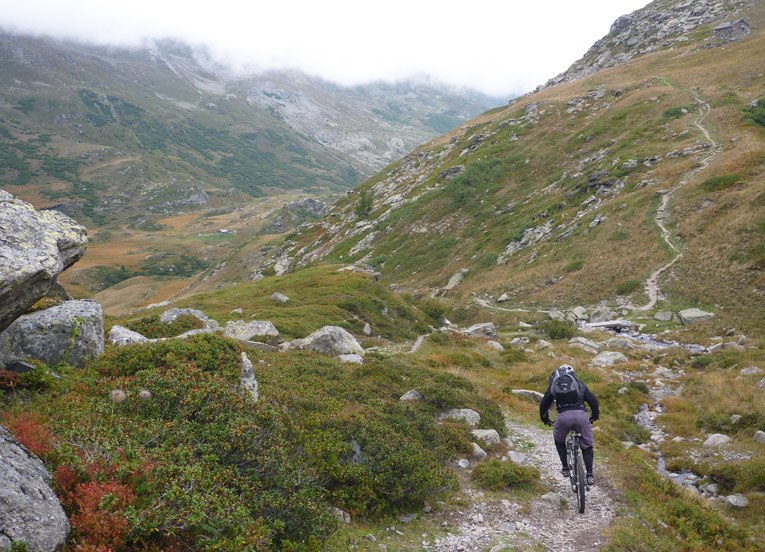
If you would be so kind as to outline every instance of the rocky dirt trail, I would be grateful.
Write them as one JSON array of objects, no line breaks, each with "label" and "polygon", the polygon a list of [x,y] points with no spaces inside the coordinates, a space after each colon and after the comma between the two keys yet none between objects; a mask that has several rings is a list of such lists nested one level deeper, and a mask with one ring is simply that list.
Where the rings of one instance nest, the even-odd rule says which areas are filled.
[{"label": "rocky dirt trail", "polygon": [[[547,550],[551,552],[575,552],[597,550],[603,544],[602,530],[609,526],[617,508],[616,492],[609,485],[605,467],[596,456],[596,484],[587,495],[587,506],[585,514],[577,514],[575,497],[568,482],[560,473],[560,463],[552,441],[552,431],[536,427],[508,421],[508,443],[523,456],[523,463],[540,469],[542,482],[550,488],[550,494],[533,498],[527,503],[520,503],[505,499],[488,500],[482,492],[469,487],[463,491],[472,502],[462,511],[445,512],[443,516],[448,524],[450,534],[435,541],[434,546],[427,548],[438,552],[479,552],[511,550]],[[560,506],[556,492],[563,501]]]},{"label": "rocky dirt trail", "polygon": [[655,221],[661,232],[661,236],[672,252],[674,259],[655,270],[649,277],[646,283],[645,290],[649,300],[644,306],[632,306],[633,310],[640,311],[651,310],[662,297],[658,282],[660,275],[674,265],[683,255],[671,238],[671,232],[665,225],[669,217],[667,209],[673,193],[684,186],[693,178],[706,168],[717,155],[722,150],[711,136],[709,131],[703,124],[711,109],[709,103],[699,98],[695,98],[696,102],[700,104],[699,114],[693,123],[705,137],[710,146],[707,155],[700,161],[700,165],[688,172],[678,184],[663,193],[660,205],[655,216]]}]

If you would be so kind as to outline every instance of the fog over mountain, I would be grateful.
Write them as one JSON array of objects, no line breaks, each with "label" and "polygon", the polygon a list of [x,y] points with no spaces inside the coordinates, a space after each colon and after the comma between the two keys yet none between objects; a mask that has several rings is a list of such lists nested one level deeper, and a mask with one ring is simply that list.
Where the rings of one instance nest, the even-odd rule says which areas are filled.
[{"label": "fog over mountain", "polygon": [[0,0],[3,17],[0,25],[13,32],[42,34],[103,44],[145,46],[147,39],[171,38],[206,47],[214,60],[240,71],[293,68],[349,86],[380,80],[394,81],[423,75],[457,86],[470,87],[491,95],[507,96],[525,92],[563,70],[609,29],[612,22],[619,16],[644,6],[646,0],[585,0],[578,2],[559,0],[533,3],[482,1],[472,4],[470,11],[461,3],[450,1],[405,2],[401,0],[362,3],[339,0],[325,2],[253,3],[224,0],[211,5],[177,0],[104,4],[91,0],[62,3],[54,0],[31,0],[27,2]]}]

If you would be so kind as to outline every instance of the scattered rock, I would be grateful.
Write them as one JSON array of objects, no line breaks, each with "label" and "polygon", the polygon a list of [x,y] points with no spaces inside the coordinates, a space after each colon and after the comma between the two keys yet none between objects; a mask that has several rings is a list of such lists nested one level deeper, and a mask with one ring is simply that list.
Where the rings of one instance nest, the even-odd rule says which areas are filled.
[{"label": "scattered rock", "polygon": [[727,497],[727,503],[731,506],[735,508],[739,509],[747,507],[749,503],[748,499],[744,496],[740,494],[735,494]]},{"label": "scattered rock", "polygon": [[261,321],[255,320],[247,322],[240,320],[237,321],[227,321],[223,334],[224,336],[242,341],[251,341],[255,338],[271,337],[278,338],[280,334],[271,321]]},{"label": "scattered rock", "polygon": [[479,413],[471,409],[449,409],[441,414],[439,417],[440,420],[450,419],[455,420],[462,421],[474,427],[478,426],[481,418]]},{"label": "scattered rock", "polygon": [[691,309],[686,309],[679,312],[680,319],[684,325],[688,325],[694,323],[707,321],[712,319],[716,314],[708,312],[695,308],[689,308]]},{"label": "scattered rock", "polygon": [[732,440],[729,436],[722,434],[712,434],[704,441],[703,446],[709,449],[709,448],[718,447],[727,444]]},{"label": "scattered rock", "polygon": [[561,509],[562,507],[563,500],[560,494],[556,492],[551,492],[541,496],[542,500],[552,505],[557,509]]},{"label": "scattered rock", "polygon": [[257,401],[259,397],[258,388],[258,384],[255,377],[253,365],[245,352],[241,352],[241,372],[240,379],[241,391],[250,393],[250,394],[254,401]]},{"label": "scattered rock", "polygon": [[761,444],[765,444],[765,431],[759,430],[757,431],[756,431],[753,437],[754,441],[755,441]]},{"label": "scattered rock", "polygon": [[54,365],[64,361],[76,367],[82,367],[85,362],[102,354],[104,349],[103,313],[100,304],[87,300],[65,302],[51,308],[23,315],[13,322],[0,336],[0,364],[7,364],[16,360],[29,359],[39,360],[49,365]]},{"label": "scattered rock", "polygon": [[624,354],[620,352],[607,351],[603,351],[597,355],[592,359],[592,364],[600,366],[611,366],[615,364],[621,363],[628,362],[628,358]]},{"label": "scattered rock", "polygon": [[370,336],[372,332],[371,327],[369,323],[365,323],[365,325],[362,331],[363,331],[363,334],[367,336]]},{"label": "scattered rock", "polygon": [[497,431],[492,429],[485,430],[481,429],[474,429],[470,432],[475,438],[489,446],[499,445],[501,441],[500,442],[500,437]]},{"label": "scattered rock", "polygon": [[609,349],[630,350],[635,349],[635,345],[630,339],[622,337],[616,337],[608,339],[600,344],[601,346]]},{"label": "scattered rock", "polygon": [[465,459],[460,459],[457,463],[458,466],[463,469],[468,469],[470,468],[470,464],[469,460]]},{"label": "scattered rock", "polygon": [[754,375],[756,376],[762,374],[763,372],[760,368],[753,366],[751,367],[745,368],[740,371],[740,375],[745,376],[750,376]]},{"label": "scattered rock", "polygon": [[305,338],[296,340],[289,344],[290,349],[309,350],[331,355],[342,355],[351,354],[364,355],[364,350],[352,334],[342,328],[334,326],[325,326],[314,332]]},{"label": "scattered rock", "polygon": [[667,322],[672,320],[673,318],[673,313],[668,311],[664,311],[662,312],[658,312],[654,314],[653,318],[657,321],[662,321]]},{"label": "scattered rock", "polygon": [[515,451],[509,451],[508,456],[509,460],[517,464],[525,464],[527,460],[526,456],[522,453]]},{"label": "scattered rock", "polygon": [[520,389],[516,389],[511,391],[513,394],[524,398],[530,399],[538,404],[542,402],[543,394],[537,391]]},{"label": "scattered rock", "polygon": [[602,306],[604,307],[599,307],[590,315],[589,320],[590,323],[596,323],[605,322],[611,319],[612,315],[611,311],[608,307]]},{"label": "scattered rock", "polygon": [[489,340],[487,343],[488,346],[500,352],[504,351],[506,349],[498,342],[493,340]]},{"label": "scattered rock", "polygon": [[600,350],[600,345],[591,340],[587,339],[583,337],[575,337],[570,339],[568,343],[572,346],[578,347],[593,355],[597,354]]},{"label": "scattered rock", "polygon": [[509,299],[509,297],[507,293],[503,293],[497,300],[498,303],[503,303],[508,301]]},{"label": "scattered rock", "polygon": [[363,356],[356,354],[343,354],[338,356],[339,360],[344,363],[350,363],[363,364]]},{"label": "scattered rock", "polygon": [[351,523],[351,515],[346,512],[338,508],[333,508],[333,515],[340,523],[347,524]]},{"label": "scattered rock", "polygon": [[421,400],[425,397],[422,393],[417,390],[411,390],[406,393],[400,397],[399,401],[410,401]]},{"label": "scattered rock", "polygon": [[145,343],[149,339],[139,333],[118,325],[114,325],[110,331],[108,337],[108,341],[113,345],[119,347]]},{"label": "scattered rock", "polygon": [[0,331],[4,330],[17,318],[48,293],[61,272],[79,260],[85,252],[87,245],[86,228],[56,210],[36,211],[32,205],[14,198],[7,192],[0,190]]},{"label": "scattered rock", "polygon": [[63,549],[70,529],[70,525],[58,499],[50,486],[52,478],[42,462],[15,439],[8,430],[0,425],[0,482],[0,549],[10,549],[14,543],[26,545],[25,549],[37,552],[56,552]]},{"label": "scattered rock", "polygon": [[202,311],[194,309],[186,309],[172,308],[162,313],[160,317],[160,322],[164,324],[170,325],[179,317],[185,315],[193,315],[207,325],[208,318]]},{"label": "scattered rock", "polygon": [[548,313],[549,318],[552,320],[562,321],[561,322],[565,321],[565,316],[563,312],[555,310],[553,310]]},{"label": "scattered rock", "polygon": [[553,347],[553,344],[543,339],[539,339],[535,344],[538,350],[539,349],[549,348]]},{"label": "scattered rock", "polygon": [[490,322],[486,323],[479,323],[462,330],[460,331],[465,335],[471,337],[484,337],[490,339],[496,339],[498,336],[496,329],[493,323]]},{"label": "scattered rock", "polygon": [[473,451],[473,456],[474,458],[479,460],[484,458],[488,455],[487,454],[477,443],[472,443]]},{"label": "scattered rock", "polygon": [[443,289],[446,291],[451,291],[464,280],[464,271],[459,271],[452,276],[449,280],[447,284]]},{"label": "scattered rock", "polygon": [[275,292],[270,296],[270,300],[273,301],[283,303],[289,302],[287,301],[291,300],[287,296],[277,292]]}]

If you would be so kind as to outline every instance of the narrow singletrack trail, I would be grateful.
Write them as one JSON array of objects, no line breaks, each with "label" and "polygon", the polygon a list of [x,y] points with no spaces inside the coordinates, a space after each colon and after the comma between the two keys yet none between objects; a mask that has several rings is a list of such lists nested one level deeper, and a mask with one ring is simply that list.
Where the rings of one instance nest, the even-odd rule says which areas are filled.
[{"label": "narrow singletrack trail", "polygon": [[[550,552],[579,552],[597,550],[603,543],[602,531],[609,526],[619,505],[616,498],[616,492],[609,486],[605,466],[595,463],[596,484],[587,494],[586,510],[584,514],[577,513],[576,500],[569,483],[560,473],[560,464],[550,430],[507,420],[509,440],[525,455],[524,464],[539,468],[541,481],[549,487],[551,492],[558,493],[565,501],[561,509],[538,496],[523,504],[508,500],[483,501],[474,498],[471,506],[450,519],[450,534],[436,540],[431,550],[438,552],[483,552],[497,546],[517,550],[546,550]],[[467,490],[475,497],[477,490]]]},{"label": "narrow singletrack trail", "polygon": [[700,165],[687,172],[681,180],[672,188],[663,193],[661,201],[654,220],[661,231],[661,236],[673,254],[672,260],[655,270],[649,277],[644,288],[649,300],[645,305],[639,306],[630,305],[634,311],[646,311],[652,309],[662,297],[658,281],[660,275],[674,265],[683,255],[672,239],[671,231],[664,225],[668,218],[667,210],[673,193],[685,185],[708,166],[721,150],[711,135],[709,131],[703,124],[711,109],[708,102],[695,97],[696,102],[700,104],[698,116],[693,123],[705,137],[710,146],[708,154],[700,161]]}]

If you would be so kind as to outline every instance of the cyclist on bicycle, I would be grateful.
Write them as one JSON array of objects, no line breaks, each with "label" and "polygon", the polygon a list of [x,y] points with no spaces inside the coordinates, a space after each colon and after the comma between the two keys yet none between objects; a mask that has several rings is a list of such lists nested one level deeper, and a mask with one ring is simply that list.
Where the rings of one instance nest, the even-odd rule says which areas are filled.
[{"label": "cyclist on bicycle", "polygon": [[[570,473],[565,442],[566,437],[572,428],[581,434],[580,443],[586,470],[587,485],[594,485],[593,468],[594,453],[593,449],[594,441],[591,424],[599,419],[599,405],[597,399],[584,383],[580,382],[576,377],[574,367],[564,363],[551,374],[549,384],[540,404],[540,418],[546,425],[553,425],[549,418],[548,412],[554,400],[558,414],[554,424],[553,436],[556,448],[562,463],[562,475],[568,478]],[[592,414],[588,419],[585,402],[590,406]]]}]

